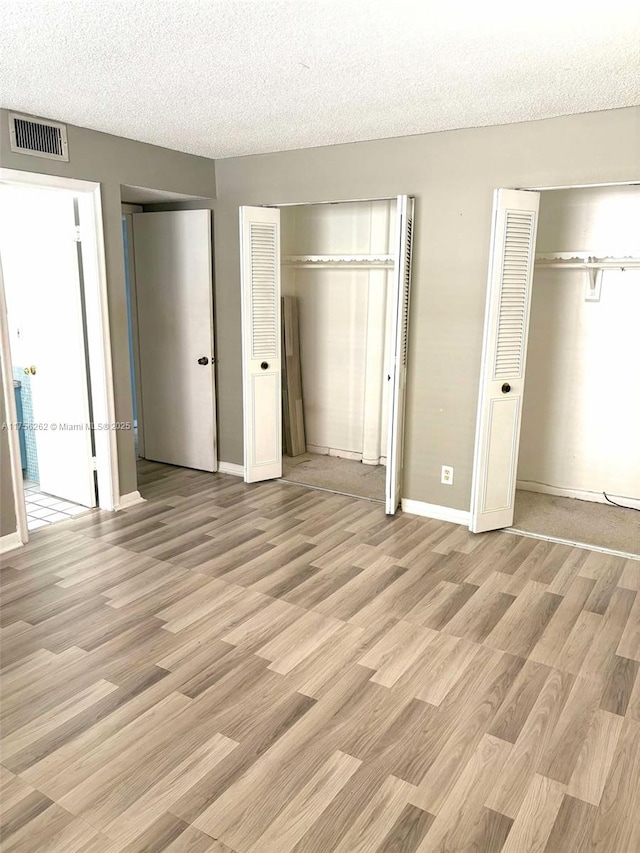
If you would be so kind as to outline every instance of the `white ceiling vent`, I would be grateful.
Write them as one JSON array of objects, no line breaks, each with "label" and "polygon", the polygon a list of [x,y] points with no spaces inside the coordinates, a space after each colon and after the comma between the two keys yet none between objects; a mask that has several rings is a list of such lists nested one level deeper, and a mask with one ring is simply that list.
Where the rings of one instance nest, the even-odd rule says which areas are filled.
[{"label": "white ceiling vent", "polygon": [[59,123],[13,113],[9,113],[10,145],[13,152],[44,158],[65,161],[69,160],[66,125]]}]

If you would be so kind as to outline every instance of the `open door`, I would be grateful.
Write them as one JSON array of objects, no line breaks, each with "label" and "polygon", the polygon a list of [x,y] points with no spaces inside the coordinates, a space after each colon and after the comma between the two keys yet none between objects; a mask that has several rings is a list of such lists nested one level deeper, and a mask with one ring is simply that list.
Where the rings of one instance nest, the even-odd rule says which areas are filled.
[{"label": "open door", "polygon": [[96,490],[93,466],[92,435],[82,296],[82,285],[74,199],[71,193],[4,186],[0,188],[0,238],[13,364],[24,371],[32,396],[33,424],[27,425],[35,442],[41,491],[86,507],[96,507]]},{"label": "open door", "polygon": [[402,194],[397,201],[397,232],[396,255],[394,270],[393,290],[390,296],[392,301],[391,346],[391,363],[388,369],[388,380],[391,384],[388,412],[389,417],[385,506],[386,514],[394,514],[400,502],[402,481],[404,433],[404,421],[407,367],[408,326],[411,276],[414,199]]},{"label": "open door", "polygon": [[255,482],[282,477],[281,395],[280,226],[280,213],[279,209],[242,206],[240,210],[240,239],[242,310],[244,456],[245,482]]},{"label": "open door", "polygon": [[217,469],[212,274],[211,224],[209,210],[186,210],[133,214],[133,226],[140,370],[140,394],[144,410],[143,425],[145,458],[178,466],[212,472]]},{"label": "open door", "polygon": [[536,192],[499,189],[495,191],[483,346],[473,471],[470,528],[471,532],[482,532],[510,526],[513,520],[516,479],[525,374],[526,356],[536,235],[540,194]]}]

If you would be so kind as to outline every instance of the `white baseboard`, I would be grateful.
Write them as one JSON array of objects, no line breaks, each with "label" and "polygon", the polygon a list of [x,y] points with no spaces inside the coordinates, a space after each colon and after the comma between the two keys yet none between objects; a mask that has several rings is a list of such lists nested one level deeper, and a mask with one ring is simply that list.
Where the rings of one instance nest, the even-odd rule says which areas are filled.
[{"label": "white baseboard", "polygon": [[[598,492],[582,490],[561,488],[532,481],[518,480],[516,484],[516,489],[561,497],[566,497],[605,504],[609,504],[602,492]],[[609,494],[611,500],[624,506],[640,509],[640,500],[623,496],[613,494]]]},{"label": "white baseboard", "polygon": [[125,509],[146,502],[146,499],[141,496],[140,492],[137,490],[120,496],[119,502],[115,508],[116,511]]},{"label": "white baseboard", "polygon": [[10,534],[0,537],[0,553],[7,553],[23,546],[23,543],[18,532],[17,531]]},{"label": "white baseboard", "polygon": [[354,461],[362,461],[362,453],[343,450],[333,448],[329,448],[328,453],[329,456],[338,458],[342,458]]},{"label": "white baseboard", "polygon": [[362,461],[362,452],[356,452],[321,446],[306,444],[306,452],[318,455],[324,455],[356,461]]},{"label": "white baseboard", "polygon": [[468,527],[470,519],[470,515],[469,511],[464,511],[438,505],[403,498],[401,502],[402,511],[410,514],[463,525]]},{"label": "white baseboard", "polygon": [[320,455],[329,455],[329,447],[323,446],[318,446],[307,444],[305,449],[308,453]]},{"label": "white baseboard", "polygon": [[219,461],[218,464],[218,473],[221,473],[235,476],[244,477],[244,467],[241,465]]}]

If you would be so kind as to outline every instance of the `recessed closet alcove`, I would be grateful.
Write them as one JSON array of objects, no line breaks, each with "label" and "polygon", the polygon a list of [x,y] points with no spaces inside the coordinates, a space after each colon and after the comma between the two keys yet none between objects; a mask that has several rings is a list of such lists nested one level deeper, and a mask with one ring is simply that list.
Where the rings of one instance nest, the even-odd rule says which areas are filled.
[{"label": "recessed closet alcove", "polygon": [[619,504],[640,509],[640,362],[638,345],[640,324],[640,186],[606,186],[542,192],[534,273],[514,527],[622,551],[640,553],[640,515],[636,512],[619,510],[607,503],[603,493]]},{"label": "recessed closet alcove", "polygon": [[306,452],[292,457],[283,454],[283,477],[294,481],[382,501],[385,496],[386,455],[389,424],[389,386],[387,365],[390,357],[393,289],[391,283],[393,275],[396,227],[396,199],[360,202],[293,206],[281,208],[281,248],[282,296],[293,297],[297,306],[303,418]]}]

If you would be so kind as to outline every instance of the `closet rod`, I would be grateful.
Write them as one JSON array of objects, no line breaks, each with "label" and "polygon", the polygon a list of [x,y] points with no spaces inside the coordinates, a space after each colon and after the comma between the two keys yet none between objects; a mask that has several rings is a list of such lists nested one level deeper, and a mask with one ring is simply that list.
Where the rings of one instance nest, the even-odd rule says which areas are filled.
[{"label": "closet rod", "polygon": [[288,268],[301,269],[299,268],[320,270],[339,269],[393,269],[394,265],[392,262],[377,263],[373,262],[360,262],[356,263],[350,262],[328,262],[324,263],[310,262],[294,262],[296,263],[287,262],[282,265]]},{"label": "closet rod", "polygon": [[282,257],[282,266],[301,268],[313,268],[317,269],[328,268],[332,269],[339,268],[383,269],[394,267],[395,255],[383,254],[363,254],[361,255],[286,255]]},{"label": "closet rod", "polygon": [[591,303],[600,301],[603,274],[605,270],[617,270],[640,269],[640,259],[635,257],[619,258],[598,258],[594,256],[587,256],[583,259],[576,257],[577,254],[563,258],[551,258],[543,256],[536,259],[535,264],[536,268],[555,269],[574,269],[583,271],[587,274],[584,300]]},{"label": "closet rod", "polygon": [[381,263],[394,262],[395,256],[391,254],[383,254],[369,253],[367,254],[325,254],[285,255],[281,258],[283,263],[314,263],[320,265],[324,263]]},{"label": "closet rod", "polygon": [[560,269],[578,269],[583,270],[594,269],[598,270],[615,269],[623,270],[640,268],[640,260],[629,260],[629,261],[593,262],[574,262],[552,261],[536,261],[536,266],[545,268]]}]

